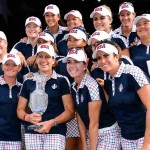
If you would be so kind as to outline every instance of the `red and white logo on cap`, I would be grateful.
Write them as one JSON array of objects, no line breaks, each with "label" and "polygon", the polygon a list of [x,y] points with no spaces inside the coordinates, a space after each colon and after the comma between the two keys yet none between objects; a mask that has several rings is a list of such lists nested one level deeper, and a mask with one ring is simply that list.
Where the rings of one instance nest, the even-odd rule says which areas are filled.
[{"label": "red and white logo on cap", "polygon": [[96,47],[98,49],[105,48],[105,44],[101,44]]},{"label": "red and white logo on cap", "polygon": [[30,16],[29,21],[36,21],[36,18],[35,17],[31,17]]},{"label": "red and white logo on cap", "polygon": [[53,9],[53,5],[49,5],[48,7],[47,5],[47,9]]},{"label": "red and white logo on cap", "polygon": [[69,33],[77,33],[77,30],[73,29],[69,31],[71,32]]},{"label": "red and white logo on cap", "polygon": [[102,7],[98,7],[93,10],[97,12],[98,11],[102,11]]},{"label": "red and white logo on cap", "polygon": [[11,54],[9,54],[8,53],[7,58],[11,58],[9,57],[14,58],[15,58],[15,55]]},{"label": "red and white logo on cap", "polygon": [[41,45],[40,49],[41,48],[44,48],[49,49],[49,46],[47,45]]}]

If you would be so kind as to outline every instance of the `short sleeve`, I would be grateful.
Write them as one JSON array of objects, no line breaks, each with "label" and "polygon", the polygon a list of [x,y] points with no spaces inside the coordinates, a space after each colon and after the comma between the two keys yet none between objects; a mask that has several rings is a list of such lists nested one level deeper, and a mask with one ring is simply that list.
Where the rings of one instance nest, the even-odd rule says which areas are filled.
[{"label": "short sleeve", "polygon": [[29,91],[29,89],[28,91],[27,86],[28,80],[27,80],[24,82],[19,95],[23,97],[28,100],[29,100],[29,94],[30,96]]},{"label": "short sleeve", "polygon": [[67,77],[61,77],[60,81],[59,79],[60,84],[59,82],[60,87],[60,91],[62,96],[68,94],[72,93],[71,92],[71,88],[70,83]]}]

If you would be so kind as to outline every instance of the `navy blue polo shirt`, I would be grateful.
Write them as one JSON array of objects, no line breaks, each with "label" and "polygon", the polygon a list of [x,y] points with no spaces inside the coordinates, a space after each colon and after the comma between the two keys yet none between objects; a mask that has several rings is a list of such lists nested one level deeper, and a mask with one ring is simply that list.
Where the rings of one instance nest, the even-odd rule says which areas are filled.
[{"label": "navy blue polo shirt", "polygon": [[[102,100],[104,98],[104,94],[101,87],[99,85],[94,78],[93,78],[87,74],[86,73],[82,80],[78,89],[77,90],[77,85],[75,81],[72,85],[72,93],[75,106],[75,107],[83,122],[87,130],[89,130],[89,124],[90,124],[88,108],[89,103],[94,101],[95,100]],[[99,129],[102,128],[103,128],[103,126],[99,120]]]},{"label": "navy blue polo shirt", "polygon": [[112,38],[110,39],[119,45],[122,50],[126,49],[127,45],[126,47],[125,41],[122,37],[117,35],[113,34]]},{"label": "navy blue polo shirt", "polygon": [[3,75],[2,64],[1,62],[0,65],[0,75]]},{"label": "navy blue polo shirt", "polygon": [[[33,47],[29,42],[28,40],[27,43],[23,42],[19,42],[15,44],[13,48],[16,49],[23,54],[26,60],[31,56],[34,56],[36,54],[37,50],[37,45],[36,45]],[[29,72],[28,68],[23,66],[17,77],[18,81],[22,83],[23,83],[23,76],[28,73],[29,73]],[[37,72],[37,69],[32,66],[29,66],[31,72]]]},{"label": "navy blue polo shirt", "polygon": [[0,76],[0,141],[21,141],[21,121],[18,119],[16,109],[17,109],[18,101],[18,97],[22,84],[16,81],[16,84],[12,87],[10,88],[8,84],[4,81],[3,76],[4,75]]},{"label": "navy blue polo shirt", "polygon": [[62,40],[58,42],[57,47],[59,54],[59,55],[63,56],[67,56],[68,48],[67,44],[67,40],[66,39],[62,39]]},{"label": "navy blue polo shirt", "polygon": [[37,50],[37,45],[36,45],[33,47],[29,42],[28,40],[27,43],[23,42],[19,42],[15,44],[13,48],[16,49],[23,54],[26,60],[31,56],[34,56],[36,54]]},{"label": "navy blue polo shirt", "polygon": [[[64,27],[59,25],[59,30],[56,37],[54,35],[54,37],[56,44],[57,45],[59,41],[63,39],[65,34],[69,33],[69,31],[67,27]],[[45,30],[44,31],[44,32],[51,33],[52,34],[48,27],[47,26]]]},{"label": "navy blue polo shirt", "polygon": [[132,30],[129,34],[128,36],[125,36],[122,31],[122,27],[121,26],[118,28],[114,30],[114,33],[123,37],[126,39],[126,42],[125,42],[127,46],[127,47],[131,46],[132,43],[137,41],[138,39],[138,37],[136,31],[136,27],[137,26],[133,25]]},{"label": "navy blue polo shirt", "polygon": [[146,61],[150,60],[150,45],[146,46],[147,45],[142,44],[139,42],[138,44],[133,46],[129,48],[130,56],[130,57],[132,60],[134,64],[135,65],[139,67],[150,77],[150,75],[148,71],[148,67]]},{"label": "navy blue polo shirt", "polygon": [[144,73],[139,67],[122,63],[119,69],[115,75],[114,78],[110,78],[106,80],[104,86],[109,96],[109,98],[108,102],[112,111],[114,114],[119,126],[120,126],[121,130],[122,137],[129,140],[136,140],[142,137],[144,137],[145,132],[146,120],[146,110],[140,98],[137,93],[137,91],[145,85],[150,83],[148,78]]},{"label": "navy blue polo shirt", "polygon": [[[54,70],[53,73],[51,77],[46,83],[45,87],[45,91],[48,95],[48,106],[46,110],[43,114],[42,117],[42,121],[46,121],[52,119],[53,119],[58,116],[62,113],[64,112],[64,107],[62,99],[62,96],[71,93],[69,80],[65,77],[56,73]],[[36,85],[35,81],[32,79],[27,79],[24,83],[22,89],[20,93],[20,95],[29,101],[30,95],[35,89]],[[57,126],[52,127],[50,131],[49,130],[49,134],[60,134],[65,136],[66,134],[66,123],[62,123]],[[26,133],[30,133],[37,134],[37,132],[31,131],[28,130],[27,127],[32,124],[28,122],[25,122],[25,131]],[[30,109],[28,113],[30,114],[32,113]]]}]

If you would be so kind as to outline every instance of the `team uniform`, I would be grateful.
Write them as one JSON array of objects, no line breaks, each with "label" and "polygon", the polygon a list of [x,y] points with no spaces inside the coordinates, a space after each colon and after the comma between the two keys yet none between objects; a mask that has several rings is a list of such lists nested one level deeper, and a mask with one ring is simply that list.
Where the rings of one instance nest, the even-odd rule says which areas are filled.
[{"label": "team uniform", "polygon": [[[34,131],[30,130],[28,130],[28,126],[32,124],[28,122],[25,122],[25,141],[26,149],[29,150],[33,149],[37,149],[41,150],[42,149],[46,150],[53,149],[61,150],[65,150],[65,139],[67,127],[66,129],[66,123],[59,124],[58,126],[55,126],[51,128],[48,134],[40,134]],[[64,108],[62,100],[62,96],[68,94],[70,94],[70,84],[67,78],[63,76],[58,74],[54,71],[51,77],[46,83],[45,87],[45,91],[48,95],[48,106],[46,110],[42,116],[42,121],[44,121],[52,119],[60,115],[64,110]],[[28,79],[24,82],[20,95],[28,100],[29,100],[30,95],[35,89],[36,84],[34,80],[32,79]],[[32,113],[31,110],[29,110],[28,114]]]},{"label": "team uniform", "polygon": [[113,78],[109,77],[105,82],[104,87],[109,96],[108,104],[109,104],[111,110],[115,116],[116,119],[121,129],[121,134],[122,136],[121,141],[122,149],[125,150],[140,150],[142,146],[144,138],[146,122],[146,110],[140,98],[137,93],[137,89],[138,90],[142,87],[147,84],[149,84],[149,80],[147,76],[143,73],[139,67],[122,63],[119,69]]},{"label": "team uniform", "polygon": [[137,40],[138,42],[138,37],[136,31],[136,27],[137,26],[133,25],[132,30],[129,34],[128,36],[124,36],[122,31],[122,27],[121,26],[118,28],[114,30],[114,33],[117,35],[119,35],[123,37],[123,39],[124,37],[126,41],[125,42],[126,46],[128,47],[132,45],[132,43],[136,42]]},{"label": "team uniform", "polygon": [[68,33],[69,32],[67,27],[64,27],[59,25],[59,29],[57,33],[56,34],[52,34],[51,32],[47,26],[45,30],[44,31],[44,32],[49,33],[53,35],[55,40],[56,44],[57,45],[59,41],[63,39],[64,35]]},{"label": "team uniform", "polygon": [[[103,71],[100,67],[98,67],[94,68],[91,72],[91,76],[95,79],[99,78],[105,80],[109,77],[109,73]],[[120,59],[121,61],[122,62],[126,64],[133,65],[134,65],[132,61],[128,56],[122,55]]]},{"label": "team uniform", "polygon": [[[102,100],[102,109],[101,109],[99,125],[98,136],[97,150],[101,150],[105,148],[105,149],[110,150],[116,150],[118,147],[118,150],[120,149],[120,139],[119,141],[120,134],[118,126],[116,123],[115,119],[112,114],[106,113],[104,115],[103,111],[107,112],[109,109],[105,99],[104,94],[101,88],[97,82],[90,76],[87,74],[86,73],[82,80],[78,89],[77,90],[77,85],[75,81],[72,85],[72,90],[73,98],[77,112],[78,112],[87,130],[87,143],[88,147],[90,147],[88,130],[89,130],[89,124],[90,122],[88,113],[88,104],[95,100]],[[112,136],[108,136],[111,132],[112,134]],[[105,139],[106,137],[106,133],[107,135],[107,139]]]},{"label": "team uniform", "polygon": [[115,34],[114,31],[111,31],[109,34],[111,40],[115,42],[119,45],[122,50],[123,50],[127,47],[125,38],[120,36],[120,35]]},{"label": "team uniform", "polygon": [[[28,39],[26,43],[24,42],[19,42],[14,45],[12,50],[11,53],[16,52],[13,50],[17,50],[22,53],[26,60],[31,56],[34,56],[36,54],[37,50],[37,45],[33,46],[31,44]],[[29,74],[29,72],[28,68],[23,66],[17,77],[20,82],[23,82],[23,76],[27,74],[28,72]],[[35,72],[38,70],[33,67],[33,66],[29,66],[31,72]]]},{"label": "team uniform", "polygon": [[148,76],[149,78],[150,76],[150,74],[148,70],[148,66],[147,61],[149,61],[150,59],[150,47],[149,45],[147,46],[143,44],[139,41],[137,44],[138,45],[135,45],[129,48],[130,57],[132,60],[134,64],[135,65],[141,68]]},{"label": "team uniform", "polygon": [[[68,64],[63,62],[64,57],[63,56],[59,56],[57,57],[56,58],[57,62],[57,66],[56,66],[55,70],[57,73],[67,77],[71,84],[72,82],[73,84],[74,79],[71,77],[67,71],[66,66]],[[71,120],[68,122],[67,123],[67,129],[66,138],[73,137],[80,137],[79,133],[78,124],[77,126],[77,121],[76,116],[75,118]]]},{"label": "team uniform", "polygon": [[18,97],[22,84],[16,81],[16,83],[11,89],[5,81],[2,74],[2,76],[0,76],[0,108],[1,112],[0,115],[0,127],[1,125],[0,132],[0,150],[5,150],[3,149],[12,150],[21,150],[21,121],[18,119],[16,111],[18,102]]}]

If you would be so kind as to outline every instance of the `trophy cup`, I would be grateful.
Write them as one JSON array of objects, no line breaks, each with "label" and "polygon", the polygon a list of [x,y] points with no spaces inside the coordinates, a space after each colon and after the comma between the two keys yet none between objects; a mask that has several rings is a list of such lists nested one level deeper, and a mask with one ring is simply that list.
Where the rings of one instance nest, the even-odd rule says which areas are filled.
[{"label": "trophy cup", "polygon": [[[29,103],[29,107],[33,113],[38,113],[42,115],[46,110],[47,109],[48,101],[48,96],[46,92],[45,94],[45,89],[46,75],[37,73],[34,78],[36,82],[36,88],[30,95]],[[39,126],[34,124],[29,126],[28,125],[28,130],[38,130],[42,128],[42,126]]]}]

